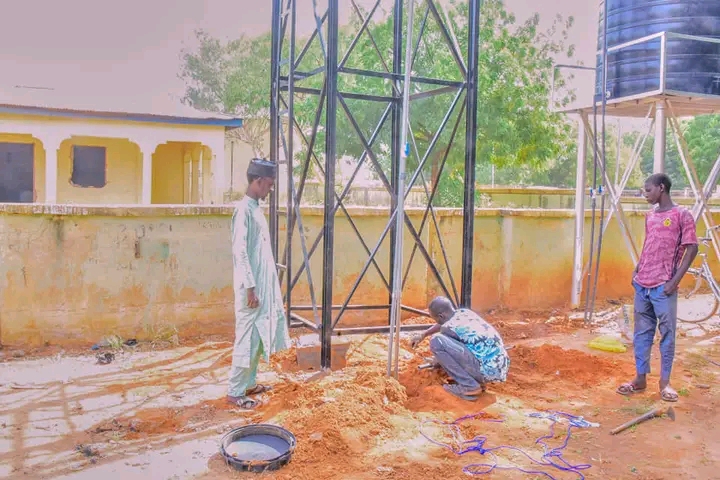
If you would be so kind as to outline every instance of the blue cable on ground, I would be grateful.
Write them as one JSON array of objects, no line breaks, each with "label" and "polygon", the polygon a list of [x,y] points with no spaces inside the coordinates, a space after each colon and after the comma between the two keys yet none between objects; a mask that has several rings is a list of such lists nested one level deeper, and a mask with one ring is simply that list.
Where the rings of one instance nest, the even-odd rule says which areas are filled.
[{"label": "blue cable on ground", "polygon": [[[504,445],[485,449],[485,445],[488,440],[487,436],[480,435],[466,441],[460,431],[459,425],[466,420],[474,419],[491,422],[503,422],[503,419],[488,419],[484,413],[473,414],[459,418],[452,422],[445,422],[437,420],[429,420],[421,424],[420,432],[427,440],[460,456],[474,451],[483,455],[488,454],[492,456],[493,463],[477,463],[466,465],[463,469],[464,473],[472,476],[489,474],[495,470],[514,470],[529,474],[543,476],[551,480],[558,480],[549,473],[539,470],[533,470],[516,466],[503,466],[498,464],[498,458],[495,453],[500,450],[507,450],[521,454],[533,464],[544,467],[553,468],[562,472],[575,473],[580,480],[586,479],[581,472],[590,468],[589,464],[572,465],[563,458],[563,451],[570,441],[572,428],[587,428],[595,425],[580,417],[562,412],[551,411],[543,413],[532,413],[527,416],[535,418],[544,418],[551,421],[550,430],[548,434],[538,438],[535,443],[543,447],[544,452],[540,460],[534,458],[520,448]],[[429,423],[449,427],[455,445],[437,441],[432,438],[423,431],[423,426]],[[568,421],[567,433],[563,442],[559,447],[551,448],[546,441],[553,438],[555,433],[555,424],[564,418]]]}]

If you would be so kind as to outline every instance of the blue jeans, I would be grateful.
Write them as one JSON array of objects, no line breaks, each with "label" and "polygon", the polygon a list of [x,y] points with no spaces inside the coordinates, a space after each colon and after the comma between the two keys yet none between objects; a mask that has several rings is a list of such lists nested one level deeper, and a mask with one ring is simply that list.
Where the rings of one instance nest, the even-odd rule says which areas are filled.
[{"label": "blue jeans", "polygon": [[663,292],[664,285],[653,288],[646,288],[632,282],[635,289],[634,310],[634,337],[633,342],[637,373],[641,375],[650,373],[650,357],[656,329],[658,329],[661,337],[659,346],[661,357],[661,380],[669,381],[673,363],[675,350],[675,341],[677,321],[677,291],[669,296]]},{"label": "blue jeans", "polygon": [[435,334],[430,341],[430,349],[438,362],[451,378],[455,380],[459,386],[468,391],[476,390],[485,382],[482,375],[482,366],[480,362],[473,354],[463,343],[444,334]]}]

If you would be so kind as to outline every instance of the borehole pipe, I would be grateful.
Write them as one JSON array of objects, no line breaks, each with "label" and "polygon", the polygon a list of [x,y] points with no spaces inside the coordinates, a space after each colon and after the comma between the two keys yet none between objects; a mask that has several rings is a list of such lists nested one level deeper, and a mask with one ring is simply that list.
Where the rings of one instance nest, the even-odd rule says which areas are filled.
[{"label": "borehole pipe", "polygon": [[404,223],[405,217],[404,206],[406,169],[407,157],[410,152],[410,145],[408,141],[410,96],[412,62],[413,30],[415,0],[410,0],[407,19],[407,34],[405,40],[406,48],[404,66],[405,70],[404,74],[402,106],[401,143],[402,148],[399,154],[397,195],[395,221],[395,243],[393,278],[393,289],[391,297],[390,322],[390,331],[388,349],[388,359],[387,372],[388,376],[398,377],[399,361],[401,313],[403,250]]}]

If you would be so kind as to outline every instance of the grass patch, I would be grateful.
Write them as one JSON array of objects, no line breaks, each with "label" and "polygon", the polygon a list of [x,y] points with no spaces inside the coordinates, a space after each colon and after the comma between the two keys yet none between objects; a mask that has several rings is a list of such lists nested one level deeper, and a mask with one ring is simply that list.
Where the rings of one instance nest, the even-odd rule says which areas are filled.
[{"label": "grass patch", "polygon": [[636,403],[619,408],[617,411],[635,416],[641,415],[649,411],[653,406],[655,402],[651,399],[643,399],[645,400],[640,400]]},{"label": "grass patch", "polygon": [[699,369],[707,367],[711,363],[706,360],[705,356],[699,353],[695,352],[691,352],[686,355],[683,361],[684,366],[689,370]]},{"label": "grass patch", "polygon": [[717,376],[716,371],[719,369],[709,361],[708,358],[717,354],[717,347],[712,348],[701,352],[691,352],[686,355],[683,361],[683,365],[688,372],[692,375],[694,380],[698,383],[710,383],[715,380]]},{"label": "grass patch", "polygon": [[121,350],[124,345],[124,340],[118,335],[110,335],[104,340],[108,347],[114,350]]},{"label": "grass patch", "polygon": [[179,332],[176,326],[172,325],[148,325],[146,328],[147,336],[150,340],[151,345],[153,348],[170,346],[172,347],[176,347],[180,345],[179,336]]}]

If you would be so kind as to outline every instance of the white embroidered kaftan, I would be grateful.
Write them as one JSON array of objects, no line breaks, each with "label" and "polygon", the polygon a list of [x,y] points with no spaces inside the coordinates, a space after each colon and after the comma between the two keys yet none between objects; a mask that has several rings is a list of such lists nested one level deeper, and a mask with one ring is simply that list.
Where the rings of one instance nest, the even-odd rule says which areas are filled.
[{"label": "white embroidered kaftan", "polygon": [[[272,251],[268,224],[258,201],[246,195],[237,205],[232,217],[233,280],[235,300],[236,334],[233,353],[233,367],[250,368],[251,357],[262,346],[263,358],[267,361],[272,353],[288,348],[290,341],[276,265]],[[260,305],[254,309],[248,308],[246,289],[254,287]],[[257,335],[253,336],[253,330],[257,330]]]}]

